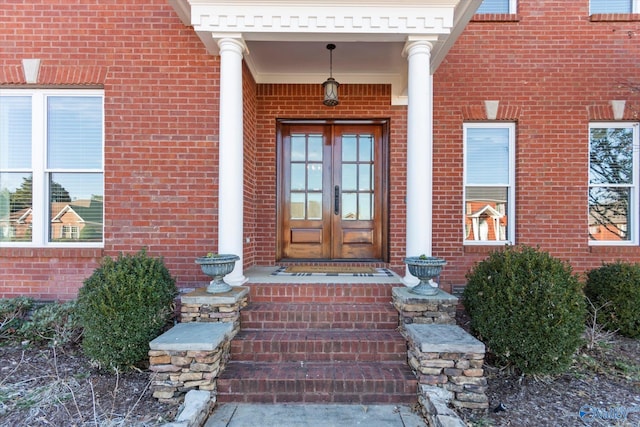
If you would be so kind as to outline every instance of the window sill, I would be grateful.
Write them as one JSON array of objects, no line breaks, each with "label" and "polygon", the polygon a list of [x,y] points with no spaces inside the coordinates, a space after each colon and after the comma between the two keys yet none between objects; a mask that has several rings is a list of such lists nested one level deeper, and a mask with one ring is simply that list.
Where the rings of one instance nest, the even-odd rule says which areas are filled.
[{"label": "window sill", "polygon": [[474,244],[473,245],[465,244],[463,247],[463,252],[471,254],[487,254],[508,246],[510,244],[506,243],[501,244]]},{"label": "window sill", "polygon": [[29,258],[33,257],[48,258],[102,258],[104,249],[102,248],[81,248],[77,247],[71,248],[53,248],[19,247],[0,247],[0,257],[5,258]]},{"label": "window sill", "polygon": [[589,245],[589,253],[600,254],[632,254],[636,255],[640,252],[640,248],[638,245],[634,244],[617,245],[613,244],[609,245],[597,244],[599,245]]},{"label": "window sill", "polygon": [[601,13],[597,14],[592,14],[589,18],[591,22],[627,22],[640,21],[640,14],[636,13],[608,13],[606,14]]},{"label": "window sill", "polygon": [[471,18],[471,22],[518,22],[521,20],[517,14],[506,14],[508,13],[496,14],[488,13],[486,14],[476,14]]}]

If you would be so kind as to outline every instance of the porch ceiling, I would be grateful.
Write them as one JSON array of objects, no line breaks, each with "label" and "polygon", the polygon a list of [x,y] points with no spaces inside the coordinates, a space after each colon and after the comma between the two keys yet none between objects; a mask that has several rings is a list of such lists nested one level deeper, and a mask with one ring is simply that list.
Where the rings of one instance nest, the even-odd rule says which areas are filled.
[{"label": "porch ceiling", "polygon": [[323,2],[283,0],[168,0],[185,25],[192,26],[211,54],[218,55],[217,39],[225,37],[241,37],[248,46],[244,58],[257,83],[322,83],[329,75],[329,54],[326,48],[327,43],[337,44],[333,54],[333,77],[342,84],[357,83],[380,83],[392,85],[392,103],[397,105],[406,104],[407,62],[402,53],[406,42],[415,39],[432,41],[431,74],[435,71],[479,5],[482,0],[402,0],[393,2],[362,0]]}]

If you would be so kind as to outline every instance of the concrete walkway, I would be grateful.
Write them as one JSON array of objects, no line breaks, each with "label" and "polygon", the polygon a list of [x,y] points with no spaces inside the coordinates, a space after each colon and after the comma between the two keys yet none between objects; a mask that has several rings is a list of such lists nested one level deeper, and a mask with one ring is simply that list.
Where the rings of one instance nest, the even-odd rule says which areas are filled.
[{"label": "concrete walkway", "polygon": [[384,427],[426,427],[426,422],[408,407],[400,405],[370,405],[302,404],[223,404],[217,407],[206,423],[204,427],[268,427],[272,426],[285,427],[345,427],[349,426]]}]

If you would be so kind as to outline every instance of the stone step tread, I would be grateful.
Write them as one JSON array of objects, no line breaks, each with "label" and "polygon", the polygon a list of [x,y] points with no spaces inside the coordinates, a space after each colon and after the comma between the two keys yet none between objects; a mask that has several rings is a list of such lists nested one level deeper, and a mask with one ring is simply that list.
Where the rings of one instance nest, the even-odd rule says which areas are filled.
[{"label": "stone step tread", "polygon": [[417,380],[407,365],[399,362],[371,363],[276,363],[236,362],[231,361],[218,380],[218,400],[222,402],[238,401],[247,402],[326,402],[378,403],[411,402],[417,400]]}]

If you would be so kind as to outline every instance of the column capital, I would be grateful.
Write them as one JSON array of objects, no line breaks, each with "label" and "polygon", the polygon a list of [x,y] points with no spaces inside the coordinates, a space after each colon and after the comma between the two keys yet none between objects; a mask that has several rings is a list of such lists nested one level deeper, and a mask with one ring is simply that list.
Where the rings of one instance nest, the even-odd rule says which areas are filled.
[{"label": "column capital", "polygon": [[408,36],[403,49],[402,54],[405,57],[418,53],[430,54],[432,50],[437,39],[436,37],[428,36]]},{"label": "column capital", "polygon": [[220,51],[229,51],[236,52],[241,54],[248,53],[248,49],[246,44],[241,34],[221,34],[213,33],[212,36],[216,42]]}]

